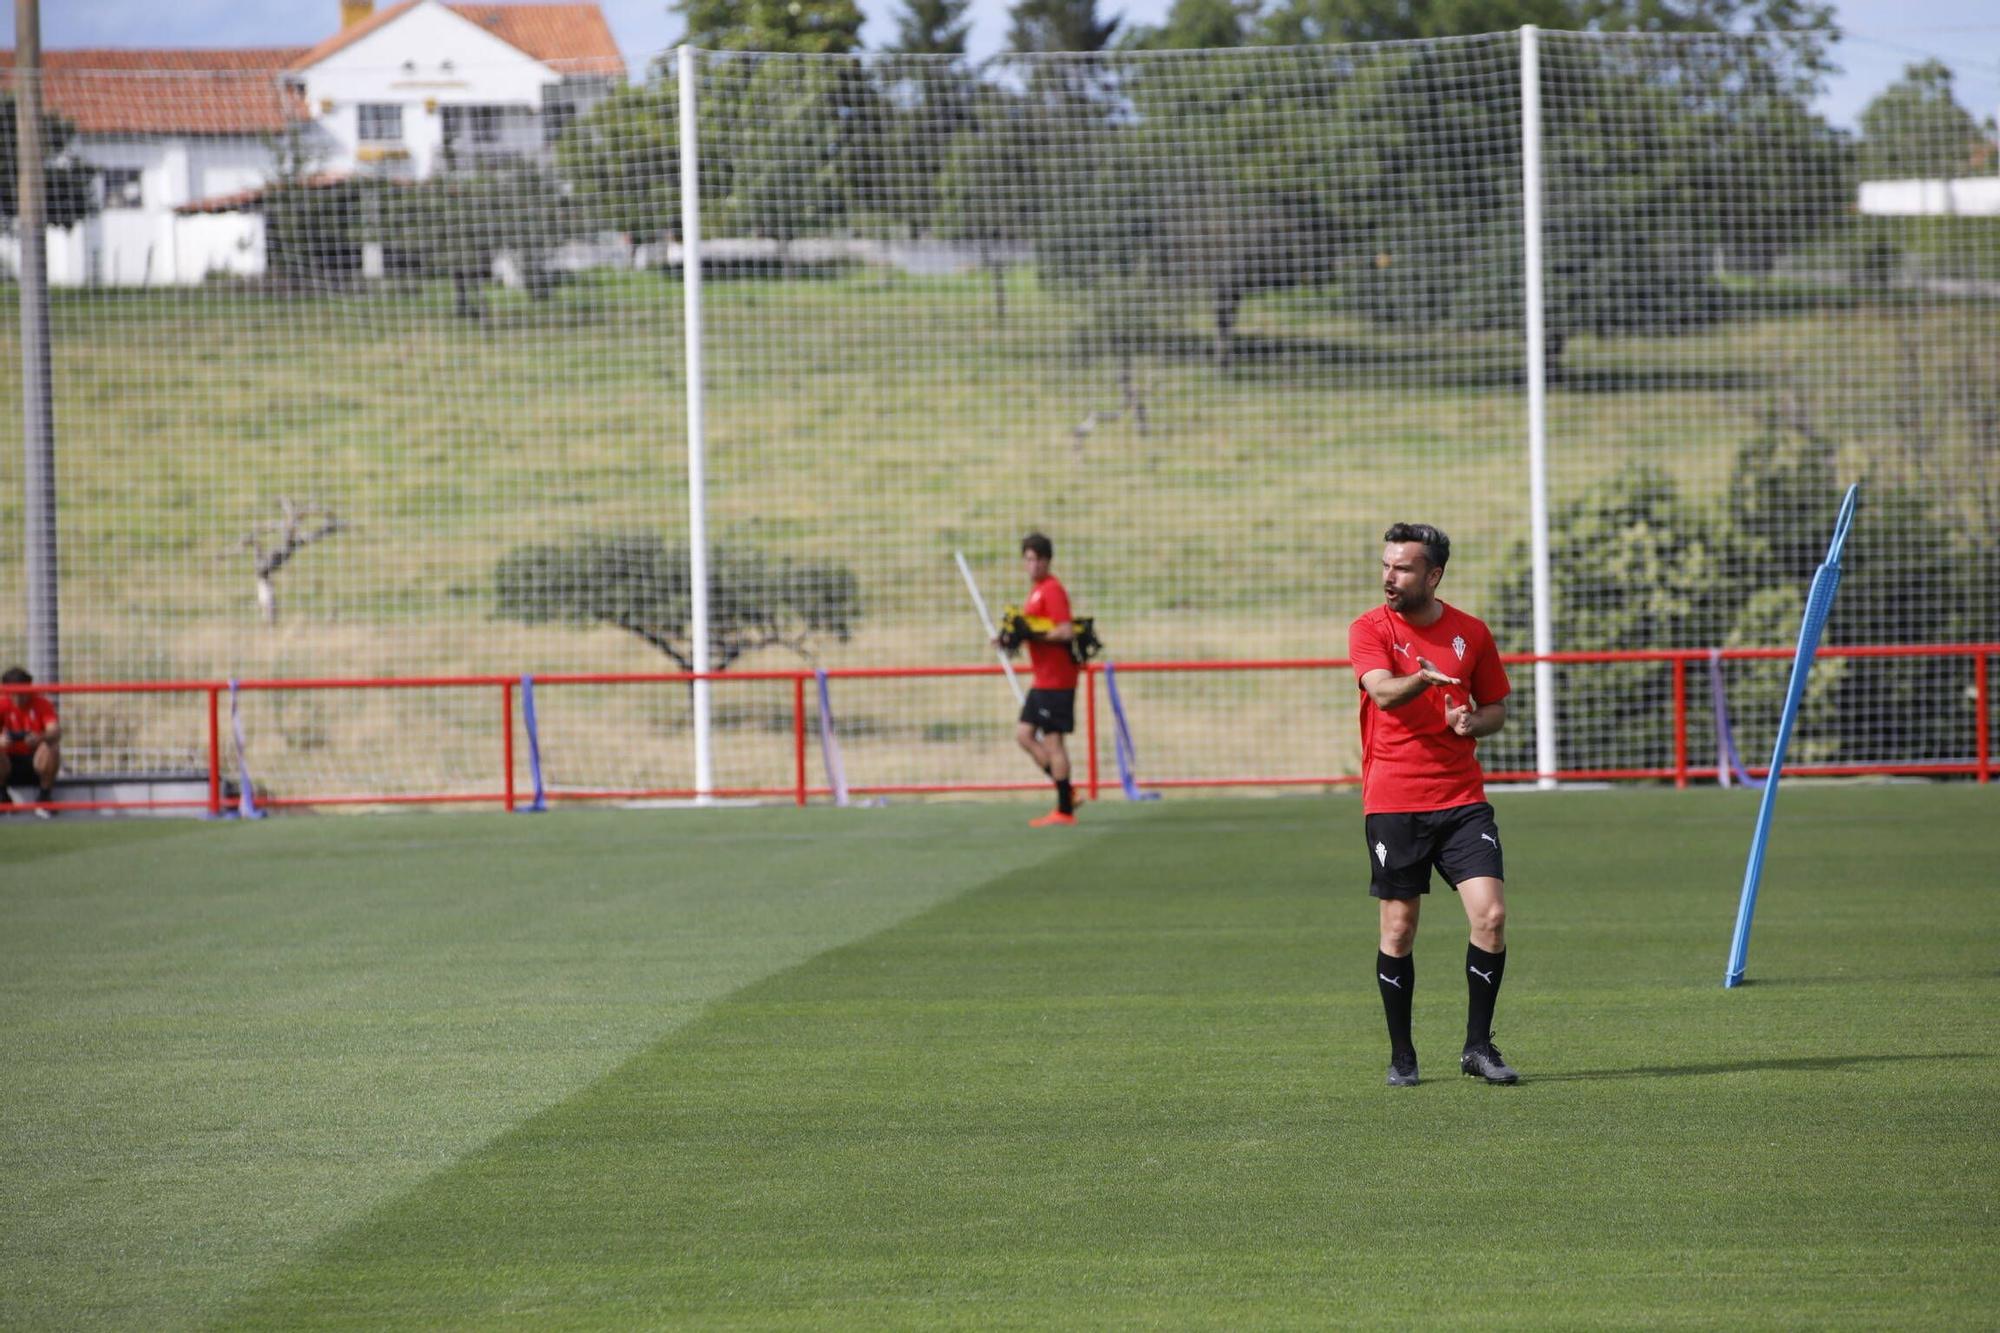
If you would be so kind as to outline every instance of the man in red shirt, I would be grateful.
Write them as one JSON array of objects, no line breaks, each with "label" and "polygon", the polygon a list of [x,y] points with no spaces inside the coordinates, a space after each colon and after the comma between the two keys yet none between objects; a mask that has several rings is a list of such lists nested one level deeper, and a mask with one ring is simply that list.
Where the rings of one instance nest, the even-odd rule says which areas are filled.
[{"label": "man in red shirt", "polygon": [[1505,961],[1504,873],[1497,825],[1485,795],[1475,742],[1504,726],[1509,682],[1486,624],[1436,598],[1449,556],[1449,538],[1430,524],[1397,524],[1387,529],[1382,560],[1384,604],[1355,619],[1349,629],[1349,654],[1359,687],[1365,833],[1371,867],[1371,895],[1379,899],[1380,931],[1377,976],[1390,1034],[1389,1086],[1416,1085],[1419,1070],[1410,1030],[1415,976],[1413,948],[1422,896],[1428,893],[1433,866],[1458,893],[1471,925],[1466,959],[1469,1008],[1461,1072],[1500,1085],[1519,1081],[1491,1040],[1491,1022]]},{"label": "man in red shirt", "polygon": [[[0,786],[0,804],[13,804],[10,788],[36,786],[39,800],[44,806],[53,799],[53,785],[60,766],[59,744],[61,731],[55,706],[46,696],[20,687],[32,684],[32,676],[17,665],[0,674],[0,733],[3,737],[7,768],[4,786]],[[50,818],[54,812],[45,808],[36,809],[37,817]]]},{"label": "man in red shirt", "polygon": [[1021,611],[1031,624],[1025,639],[1033,669],[1032,682],[1017,723],[1017,742],[1055,784],[1057,809],[1030,822],[1032,827],[1066,826],[1075,824],[1071,768],[1064,737],[1074,730],[1074,694],[1080,670],[1069,647],[1074,636],[1071,609],[1065,588],[1050,570],[1054,546],[1047,536],[1035,531],[1022,539],[1021,547],[1023,565],[1032,590]]}]

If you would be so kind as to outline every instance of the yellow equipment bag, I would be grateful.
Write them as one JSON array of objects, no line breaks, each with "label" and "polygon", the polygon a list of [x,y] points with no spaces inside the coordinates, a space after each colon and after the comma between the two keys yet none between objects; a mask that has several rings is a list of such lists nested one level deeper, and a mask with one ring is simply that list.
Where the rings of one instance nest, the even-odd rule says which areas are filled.
[{"label": "yellow equipment bag", "polygon": [[[1010,605],[1003,609],[999,623],[998,634],[1001,647],[1011,652],[1035,636],[1048,634],[1055,624],[1046,618],[1026,616],[1018,606]],[[1073,617],[1071,621],[1073,636],[1067,646],[1074,661],[1080,665],[1102,654],[1102,644],[1095,628],[1094,617]]]}]

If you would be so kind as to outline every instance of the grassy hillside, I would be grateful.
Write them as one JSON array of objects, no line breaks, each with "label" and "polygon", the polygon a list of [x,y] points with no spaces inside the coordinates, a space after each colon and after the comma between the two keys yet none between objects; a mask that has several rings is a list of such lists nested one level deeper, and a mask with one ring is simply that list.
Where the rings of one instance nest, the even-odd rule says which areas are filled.
[{"label": "grassy hillside", "polygon": [[[1378,532],[1393,517],[1437,520],[1458,542],[1447,595],[1479,610],[1527,531],[1528,488],[1519,341],[1510,334],[1390,331],[1355,321],[1330,293],[1270,294],[1247,305],[1232,366],[1219,369],[1193,312],[1129,365],[1091,350],[1076,306],[1013,274],[1003,321],[985,278],[922,278],[858,271],[830,277],[712,282],[707,289],[708,516],[714,539],[849,565],[862,584],[861,634],[818,651],[827,665],[980,660],[949,554],[965,548],[997,602],[1017,597],[1014,540],[1033,525],[1057,535],[1058,566],[1118,657],[1338,653],[1346,620],[1372,600]],[[542,302],[501,293],[484,322],[457,319],[442,288],[293,298],[220,285],[175,293],[59,293],[55,309],[66,668],[72,679],[270,674],[660,668],[665,660],[628,635],[495,622],[493,564],[517,544],[613,531],[686,532],[682,289],[657,273],[593,273]],[[1675,338],[1572,339],[1550,398],[1550,471],[1557,504],[1632,461],[1661,466],[1699,497],[1720,491],[1738,447],[1774,414],[1839,438],[1854,465],[1901,470],[1946,490],[1980,467],[1964,424],[1981,410],[2000,313],[1975,303],[1882,308],[1846,297],[1791,305]],[[279,575],[280,625],[259,624],[245,536],[276,516],[281,496],[330,506],[351,528],[299,554]],[[19,530],[20,459],[0,455],[0,529]],[[20,543],[0,543],[0,602],[21,599]],[[0,355],[0,401],[18,396],[18,356]]]}]

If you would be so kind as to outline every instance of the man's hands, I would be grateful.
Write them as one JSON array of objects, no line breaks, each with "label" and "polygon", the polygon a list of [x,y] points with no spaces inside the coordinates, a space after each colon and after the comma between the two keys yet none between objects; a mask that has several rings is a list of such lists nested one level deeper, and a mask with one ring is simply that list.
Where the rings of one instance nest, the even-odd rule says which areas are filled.
[{"label": "man's hands", "polygon": [[1441,671],[1427,658],[1418,655],[1419,670],[1417,674],[1433,686],[1462,686],[1462,681]]},{"label": "man's hands", "polygon": [[1462,680],[1442,670],[1428,658],[1416,656],[1417,670],[1409,675],[1397,675],[1390,670],[1378,667],[1367,671],[1360,680],[1361,687],[1376,706],[1386,711],[1402,707],[1433,688],[1447,690],[1443,698],[1443,717],[1448,729],[1458,736],[1477,739],[1492,735],[1506,725],[1505,699],[1483,706],[1474,705]]},{"label": "man's hands", "polygon": [[1371,669],[1363,675],[1360,684],[1376,705],[1385,710],[1400,708],[1435,686],[1459,684],[1456,679],[1441,672],[1425,659],[1418,658],[1419,670],[1409,675],[1400,676],[1385,668]]},{"label": "man's hands", "polygon": [[1472,737],[1477,708],[1468,700],[1461,704],[1453,704],[1447,696],[1444,715],[1447,726],[1454,733],[1462,737]]},{"label": "man's hands", "polygon": [[[1445,694],[1444,718],[1448,728],[1457,735],[1470,738],[1480,734],[1475,731],[1479,711],[1468,696],[1455,703],[1450,694]],[[1418,656],[1419,676],[1435,687],[1463,687],[1463,681],[1438,669],[1428,658]]]},{"label": "man's hands", "polygon": [[1507,719],[1506,699],[1475,707],[1468,699],[1463,705],[1453,705],[1447,695],[1445,718],[1447,725],[1455,734],[1472,739],[1482,739],[1498,732],[1504,727]]}]

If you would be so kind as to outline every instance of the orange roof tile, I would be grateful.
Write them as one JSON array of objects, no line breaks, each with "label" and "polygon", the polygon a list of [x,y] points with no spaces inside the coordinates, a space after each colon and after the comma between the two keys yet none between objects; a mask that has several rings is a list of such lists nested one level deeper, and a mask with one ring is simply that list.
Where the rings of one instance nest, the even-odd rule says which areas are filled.
[{"label": "orange roof tile", "polygon": [[[535,59],[566,73],[592,74],[623,78],[627,68],[597,3],[448,3],[444,6]],[[401,17],[423,0],[400,0],[300,53],[291,65],[295,69],[307,69]]]},{"label": "orange roof tile", "polygon": [[361,21],[347,26],[313,46],[298,53],[291,63],[291,68],[298,70],[315,65],[363,37],[379,29],[416,6],[422,0],[401,0],[397,3],[376,11]]},{"label": "orange roof tile", "polygon": [[[276,182],[208,197],[177,206],[175,212],[185,215],[219,213],[245,210],[260,206],[267,194],[280,187]],[[354,172],[328,171],[313,174],[297,182],[297,187],[312,190],[332,188],[354,179]]]},{"label": "orange roof tile", "polygon": [[624,78],[626,66],[597,3],[452,3],[448,7],[536,59],[566,73],[593,74]]},{"label": "orange roof tile", "polygon": [[[301,47],[210,49],[86,49],[43,52],[44,107],[73,123],[78,132],[97,135],[140,134],[251,135],[279,132],[308,118],[305,103],[285,86],[281,73],[301,52]],[[13,88],[15,52],[0,50],[0,87]]]}]

